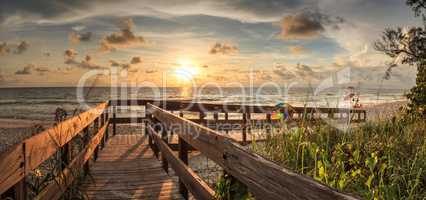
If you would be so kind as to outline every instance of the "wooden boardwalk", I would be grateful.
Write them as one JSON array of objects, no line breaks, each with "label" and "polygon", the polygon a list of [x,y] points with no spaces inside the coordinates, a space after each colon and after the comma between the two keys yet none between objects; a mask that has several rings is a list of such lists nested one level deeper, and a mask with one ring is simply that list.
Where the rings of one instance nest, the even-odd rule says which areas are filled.
[{"label": "wooden boardwalk", "polygon": [[[62,173],[47,173],[36,180],[40,180],[53,174],[55,179],[51,181],[40,191],[36,191],[34,200],[55,200],[67,198],[70,186],[79,185],[81,193],[89,199],[199,199],[214,200],[216,193],[188,164],[190,152],[195,150],[216,164],[233,177],[246,186],[252,195],[257,199],[279,200],[284,199],[315,199],[319,200],[330,199],[355,200],[355,196],[338,191],[312,179],[277,165],[250,151],[242,145],[250,143],[251,136],[256,135],[256,129],[261,129],[260,133],[271,134],[277,123],[272,117],[272,112],[286,113],[285,109],[273,106],[227,105],[181,102],[177,101],[159,102],[152,100],[125,100],[125,105],[144,106],[147,114],[117,119],[117,109],[123,101],[104,102],[89,110],[72,117],[21,142],[0,155],[0,199],[9,199],[24,200],[29,199],[31,189],[26,178],[37,170],[46,167],[42,164],[53,159],[60,161],[55,166]],[[361,122],[366,120],[366,111],[361,109],[307,108],[288,107],[290,119],[322,120],[321,115],[326,114],[327,118],[342,120],[347,119],[354,122]],[[143,129],[124,129],[117,131],[117,124],[133,124]],[[198,119],[184,119],[184,111],[198,113]],[[252,119],[252,114],[265,116],[263,120]],[[228,119],[235,114],[241,115],[241,119]],[[213,120],[205,117],[213,114]],[[175,113],[171,111],[179,111],[179,115]],[[237,134],[223,134],[236,132]],[[262,139],[261,135],[256,140]],[[77,144],[80,148],[74,148]]]},{"label": "wooden boardwalk", "polygon": [[140,134],[133,134],[131,135],[116,135],[111,138],[103,150],[99,152],[99,156],[96,162],[91,163],[90,174],[83,183],[81,187],[82,191],[86,194],[89,199],[183,199],[178,191],[178,177],[172,176],[174,171],[170,170],[170,176],[164,171],[159,160],[154,155],[147,143],[147,137]]}]

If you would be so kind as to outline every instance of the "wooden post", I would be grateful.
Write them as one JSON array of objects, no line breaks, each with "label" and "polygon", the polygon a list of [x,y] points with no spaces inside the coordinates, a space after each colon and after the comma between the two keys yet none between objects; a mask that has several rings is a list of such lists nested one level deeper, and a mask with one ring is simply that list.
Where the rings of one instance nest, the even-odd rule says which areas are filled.
[{"label": "wooden post", "polygon": [[[84,146],[87,146],[90,140],[89,130],[87,126],[83,131],[84,135],[83,136],[83,140]],[[84,164],[83,169],[83,171],[85,176],[88,175],[89,171],[89,160]]]},{"label": "wooden post", "polygon": [[[229,126],[228,119],[229,121],[229,117],[228,112],[225,112],[225,122],[226,126]],[[227,129],[226,128],[225,133],[228,134],[229,130]]]},{"label": "wooden post", "polygon": [[359,111],[357,111],[357,116],[358,114],[357,118],[358,116],[358,122],[361,122],[361,112]]},{"label": "wooden post", "polygon": [[[168,145],[168,134],[166,126],[163,124],[161,124],[161,129],[162,127],[161,133],[161,137],[164,142]],[[168,163],[166,158],[162,152],[161,158],[162,160],[162,166],[164,170],[168,173]]]},{"label": "wooden post", "polygon": [[243,120],[242,125],[242,145],[246,145],[247,141],[246,129],[247,127],[247,113],[242,113],[242,122]]},{"label": "wooden post", "polygon": [[266,122],[267,120],[266,127],[266,133],[270,134],[271,133],[272,123],[271,114],[269,111],[266,115]]},{"label": "wooden post", "polygon": [[216,131],[220,130],[219,129],[219,125],[218,122],[219,118],[219,114],[216,110],[213,115],[215,123]]},{"label": "wooden post", "polygon": [[[94,132],[93,135],[96,135],[99,129],[99,121],[97,121],[101,118],[98,118],[94,120],[93,129],[94,129],[93,132]],[[99,147],[100,149],[99,145],[97,145],[94,152],[94,160],[96,161],[98,157],[99,151]],[[103,140],[101,140],[101,146],[103,146]]]},{"label": "wooden post", "polygon": [[116,135],[116,114],[117,110],[116,106],[113,106],[113,121],[112,119],[113,123],[113,136]]},{"label": "wooden post", "polygon": [[205,119],[206,114],[202,111],[199,113],[200,124],[204,126],[206,126]]},{"label": "wooden post", "polygon": [[[159,125],[159,121],[157,119],[153,118],[152,119],[154,126],[154,131],[157,133],[153,133],[156,134],[159,132],[157,131],[161,131],[158,129],[162,126]],[[154,145],[152,145],[152,150],[153,150],[155,155],[158,160],[159,157],[159,147],[156,145],[159,145],[154,142]],[[152,138],[150,139],[152,140]],[[152,143],[152,141],[150,142]]]},{"label": "wooden post", "polygon": [[365,110],[363,110],[363,114],[364,116],[363,121],[366,121],[367,119],[367,115]]},{"label": "wooden post", "polygon": [[[183,139],[179,137],[178,140],[178,155],[180,160],[186,165],[188,165],[188,145]],[[182,196],[187,200],[188,198],[188,191],[186,187],[179,177],[179,191]]]},{"label": "wooden post", "polygon": [[27,200],[27,193],[25,177],[24,176],[19,182],[14,185],[14,192],[15,200]]},{"label": "wooden post", "polygon": [[69,144],[71,141],[62,146],[60,151],[61,157],[61,170],[65,169],[68,165],[71,159],[71,145]]},{"label": "wooden post", "polygon": [[249,112],[247,112],[247,132],[250,136],[251,134],[251,128],[252,126],[251,121],[252,123],[251,118],[251,113]]}]

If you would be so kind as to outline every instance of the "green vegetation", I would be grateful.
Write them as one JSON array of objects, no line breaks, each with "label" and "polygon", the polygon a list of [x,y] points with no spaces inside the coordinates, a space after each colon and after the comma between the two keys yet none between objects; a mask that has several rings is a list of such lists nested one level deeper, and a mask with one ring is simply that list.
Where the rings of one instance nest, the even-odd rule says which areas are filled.
[{"label": "green vegetation", "polygon": [[215,188],[215,198],[219,200],[249,200],[254,199],[250,194],[248,191],[247,187],[241,183],[236,179],[230,175],[226,173],[222,174],[224,175],[221,175],[216,183]]},{"label": "green vegetation", "polygon": [[411,116],[398,117],[380,122],[369,122],[356,128],[345,131],[341,131],[327,125],[318,125],[312,128],[302,127],[285,130],[281,129],[280,133],[268,137],[266,143],[252,143],[252,149],[263,156],[297,172],[310,176],[319,181],[339,190],[349,192],[368,199],[426,199],[426,122],[422,119]]},{"label": "green vegetation", "polygon": [[390,65],[384,77],[386,80],[390,77],[393,68],[401,64],[403,64],[417,67],[416,85],[412,88],[407,96],[409,100],[409,109],[407,110],[409,114],[414,114],[419,115],[424,118],[426,118],[426,17],[425,13],[426,9],[426,0],[407,0],[406,4],[411,7],[417,17],[422,15],[423,21],[423,27],[412,27],[405,29],[401,28],[393,29],[387,29],[385,30],[381,39],[375,43],[376,50],[383,52],[394,60]]}]

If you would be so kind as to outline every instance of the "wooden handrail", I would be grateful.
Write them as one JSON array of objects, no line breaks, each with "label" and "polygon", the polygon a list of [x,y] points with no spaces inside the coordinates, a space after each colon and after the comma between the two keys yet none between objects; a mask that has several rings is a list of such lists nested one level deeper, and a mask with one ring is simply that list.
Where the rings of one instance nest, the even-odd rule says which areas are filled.
[{"label": "wooden handrail", "polygon": [[186,142],[195,148],[222,167],[222,168],[247,186],[252,194],[258,199],[357,199],[357,198],[337,191],[304,175],[298,174],[280,166],[252,152],[241,146],[231,138],[225,135],[173,114],[154,105],[148,103],[147,107],[151,112],[152,116],[170,129]]},{"label": "wooden handrail", "polygon": [[177,157],[173,154],[173,150],[164,142],[151,126],[149,125],[147,128],[150,137],[154,139],[155,144],[161,152],[163,158],[164,156],[167,161],[171,166],[174,171],[179,177],[185,185],[194,196],[197,199],[204,199],[202,200],[214,199],[214,192],[192,169],[187,166]]},{"label": "wooden handrail", "polygon": [[107,121],[102,128],[98,130],[97,135],[93,136],[87,146],[80,152],[78,154],[68,166],[62,172],[59,176],[55,178],[55,181],[51,183],[42,190],[39,195],[33,199],[38,200],[55,200],[60,198],[61,196],[77,177],[77,173],[76,171],[80,170],[83,166],[95,152],[95,150],[101,142],[106,130],[109,123]]},{"label": "wooden handrail", "polygon": [[28,174],[49,158],[62,147],[70,141],[80,132],[91,124],[103,114],[108,106],[108,103],[102,103],[96,107],[64,121],[38,134],[27,139],[20,143],[15,145],[10,149],[0,155],[0,195],[6,191],[24,178]]}]

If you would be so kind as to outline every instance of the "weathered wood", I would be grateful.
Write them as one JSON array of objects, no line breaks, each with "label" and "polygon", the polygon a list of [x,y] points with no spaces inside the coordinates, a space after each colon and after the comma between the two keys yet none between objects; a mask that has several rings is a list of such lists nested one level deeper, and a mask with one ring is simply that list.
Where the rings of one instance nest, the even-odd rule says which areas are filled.
[{"label": "weathered wood", "polygon": [[[83,136],[83,142],[85,146],[89,146],[88,145],[90,141],[90,138],[89,131],[88,127],[83,130],[84,135]],[[84,175],[88,175],[90,168],[89,164],[90,164],[89,162],[85,162],[83,166],[83,169]]]},{"label": "weathered wood", "polygon": [[162,169],[161,164],[154,156],[152,151],[147,145],[147,141],[148,135],[138,134],[118,134],[115,136],[111,137],[104,150],[100,152],[98,160],[91,165],[91,176],[86,178],[80,185],[80,189],[84,195],[89,199],[177,199],[182,199],[178,192],[178,180],[171,169],[169,175]]},{"label": "weathered wood", "polygon": [[1,194],[8,190],[11,187],[20,181],[25,175],[25,159],[24,144],[18,144],[9,150],[3,153],[0,156],[0,193]]},{"label": "weathered wood", "polygon": [[241,121],[243,121],[242,128],[242,144],[245,145],[246,145],[247,141],[247,132],[246,134],[247,128],[247,113],[243,113],[242,116],[243,120]]},{"label": "weathered wood", "polygon": [[148,104],[148,106],[152,111],[153,115],[162,122],[171,127],[175,127],[180,126],[180,129],[174,128],[175,132],[188,143],[193,146],[210,159],[217,163],[229,173],[247,186],[257,199],[357,199],[347,194],[341,193],[306,176],[295,173],[261,157],[245,149],[230,138],[225,135],[219,133],[195,123],[172,114],[155,106]]},{"label": "weathered wood", "polygon": [[33,198],[36,200],[40,200],[44,199],[49,200],[59,199],[66,190],[71,183],[76,179],[82,166],[86,166],[86,164],[93,154],[96,148],[100,143],[105,133],[107,127],[106,123],[91,139],[87,144],[87,145],[73,160],[62,172],[59,176],[55,178],[55,180],[47,186],[39,193],[37,197]]},{"label": "weathered wood", "polygon": [[[168,136],[167,127],[161,124],[161,138],[166,145],[168,145]],[[161,152],[162,166],[164,170],[168,173],[169,172],[168,169],[169,167],[168,162],[166,158],[166,157],[163,152]],[[157,141],[156,142],[157,144]]]},{"label": "weathered wood", "polygon": [[116,135],[116,123],[117,125],[116,120],[117,122],[116,114],[117,110],[116,106],[114,106],[112,107],[113,111],[113,117],[112,119],[113,127],[112,129],[113,135]]},{"label": "weathered wood", "polygon": [[[188,152],[189,146],[184,140],[179,137],[178,140],[178,155],[180,160],[186,165],[188,165]],[[185,198],[183,199],[188,199],[188,190],[180,177],[179,179],[179,188],[180,194]]]},{"label": "weathered wood", "polygon": [[27,189],[26,182],[25,178],[23,179],[22,179],[17,183],[14,186],[14,192],[15,200],[27,200]]},{"label": "weathered wood", "polygon": [[180,179],[185,185],[188,190],[193,194],[196,199],[214,199],[214,191],[190,168],[182,161],[174,155],[172,151],[168,146],[156,133],[153,128],[149,127],[148,130],[150,137],[152,137],[166,159],[170,162],[171,166]]},{"label": "weathered wood", "polygon": [[125,124],[136,123],[140,123],[145,122],[143,121],[147,118],[141,117],[121,117],[119,118],[111,119],[111,122],[117,124]]},{"label": "weathered wood", "polygon": [[[213,112],[215,111],[225,113],[227,112],[232,113],[243,113],[247,112],[254,113],[265,113],[275,111],[280,108],[275,106],[257,105],[249,105],[227,104],[219,104],[207,103],[191,102],[191,100],[164,100],[142,99],[129,99],[125,100],[111,100],[109,105],[115,105],[120,106],[125,105],[132,106],[130,105],[139,106],[148,104],[151,104],[169,111],[177,111],[179,110],[195,112]],[[351,109],[345,108],[337,108],[315,107],[304,107],[288,106],[292,113],[311,113],[315,110],[321,113],[327,113],[331,112],[338,113],[342,113],[351,112],[356,113],[365,111],[366,110],[355,108]]]},{"label": "weathered wood", "polygon": [[51,156],[61,147],[68,142],[80,132],[94,121],[102,112],[108,104],[104,103],[91,110],[85,112],[77,116],[67,120],[43,132],[25,140],[24,142],[26,147],[26,173],[27,173],[39,166],[43,162]]}]

